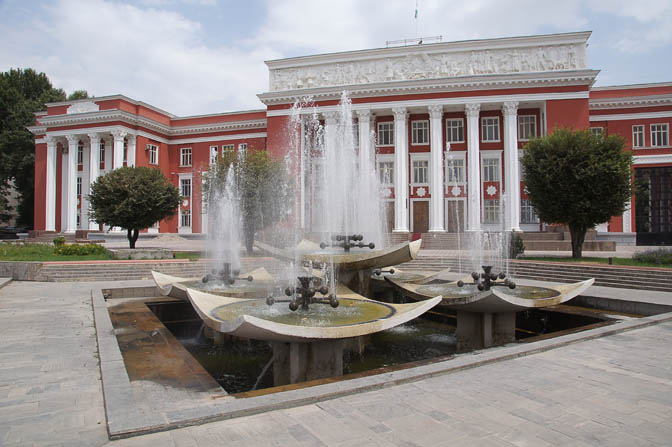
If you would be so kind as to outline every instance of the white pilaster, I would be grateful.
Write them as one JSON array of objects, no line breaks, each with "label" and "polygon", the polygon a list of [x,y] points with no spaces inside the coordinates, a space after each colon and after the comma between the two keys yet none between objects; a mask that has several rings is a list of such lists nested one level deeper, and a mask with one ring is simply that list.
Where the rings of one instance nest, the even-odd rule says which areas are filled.
[{"label": "white pilaster", "polygon": [[409,196],[408,191],[409,187],[408,176],[408,153],[407,130],[407,123],[408,115],[405,108],[392,108],[395,117],[394,134],[395,158],[395,174],[394,178],[395,194],[395,227],[393,232],[409,232],[408,218],[409,214],[408,205],[408,200]]},{"label": "white pilaster", "polygon": [[136,163],[136,156],[137,136],[134,134],[128,134],[127,138],[128,147],[127,166],[134,167]]},{"label": "white pilaster", "polygon": [[520,231],[520,181],[517,143],[518,139],[517,130],[517,116],[518,102],[505,102],[502,108],[504,119],[504,149],[505,171],[505,189],[504,216],[505,229],[508,231]]},{"label": "white pilaster", "polygon": [[443,107],[440,105],[433,105],[429,107],[431,137],[430,138],[430,188],[431,194],[429,211],[430,225],[429,232],[445,232],[444,219],[444,188],[442,134],[442,121]]},{"label": "white pilaster", "polygon": [[128,133],[122,130],[115,129],[111,131],[113,138],[113,169],[123,167],[123,156],[124,138]]},{"label": "white pilaster", "polygon": [[371,143],[371,121],[372,115],[370,110],[360,110],[356,112],[358,117],[358,126],[359,132],[358,136],[359,144],[359,165],[361,170],[375,159]]},{"label": "white pilaster", "polygon": [[[88,134],[90,143],[89,166],[89,192],[92,184],[96,181],[100,174],[100,137],[97,133]],[[89,220],[89,230],[98,230],[99,228],[98,224],[94,221]]]},{"label": "white pilaster", "polygon": [[468,223],[467,227],[469,231],[479,231],[481,228],[481,202],[480,198],[481,194],[480,163],[479,120],[480,104],[466,104],[465,109],[467,120],[467,136],[468,168]]},{"label": "white pilaster", "polygon": [[48,136],[46,139],[47,141],[47,158],[45,186],[45,231],[56,231],[56,168],[57,164],[56,155],[57,141],[55,137]]},{"label": "white pilaster", "polygon": [[79,139],[76,135],[67,135],[66,137],[68,144],[68,153],[66,159],[65,168],[67,171],[67,182],[64,196],[66,204],[66,220],[65,233],[75,233],[77,225],[76,221],[77,205],[77,192],[76,188],[77,170],[77,146]]},{"label": "white pilaster", "polygon": [[631,215],[631,207],[632,203],[631,199],[626,203],[626,207],[622,215],[623,227],[623,231],[624,233],[628,233],[632,232]]}]

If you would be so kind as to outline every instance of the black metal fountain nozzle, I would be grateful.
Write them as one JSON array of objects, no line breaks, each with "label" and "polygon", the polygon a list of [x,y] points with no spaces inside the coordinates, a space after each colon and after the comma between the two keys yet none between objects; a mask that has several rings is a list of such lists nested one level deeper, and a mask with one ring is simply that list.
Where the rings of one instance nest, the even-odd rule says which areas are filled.
[{"label": "black metal fountain nozzle", "polygon": [[343,248],[345,252],[349,252],[351,248],[367,248],[374,249],[376,245],[372,242],[367,244],[361,241],[363,240],[364,236],[360,234],[355,234],[351,235],[332,235],[332,244],[323,243],[325,242],[320,243],[320,248],[323,249],[329,246],[334,247],[339,247]]},{"label": "black metal fountain nozzle", "polygon": [[392,268],[391,268],[387,270],[381,269],[377,269],[373,270],[373,272],[376,276],[380,276],[381,274],[386,273],[394,274],[395,270]]},{"label": "black metal fountain nozzle", "polygon": [[250,275],[246,277],[239,277],[240,271],[236,269],[231,270],[231,264],[227,262],[223,262],[221,270],[213,269],[207,274],[202,278],[202,282],[206,283],[211,280],[219,280],[226,283],[230,285],[234,284],[236,280],[245,280],[251,282],[254,278]]},{"label": "black metal fountain nozzle", "polygon": [[[479,291],[490,290],[491,287],[496,286],[505,286],[513,289],[517,286],[514,282],[507,278],[505,273],[501,272],[498,274],[492,273],[492,266],[482,266],[483,273],[473,272],[471,273],[474,283]],[[463,287],[465,283],[461,280],[457,282],[457,287]]]},{"label": "black metal fountain nozzle", "polygon": [[316,278],[308,276],[297,277],[299,283],[296,287],[292,286],[287,287],[284,291],[285,295],[293,298],[289,300],[277,300],[270,295],[266,300],[267,305],[272,305],[277,302],[289,302],[289,306],[290,310],[295,311],[299,309],[308,310],[310,304],[328,304],[333,308],[339,307],[339,302],[337,296],[333,294],[329,294],[326,298],[318,298],[314,296],[318,292],[323,295],[327,295],[329,289],[324,285],[312,285]]}]

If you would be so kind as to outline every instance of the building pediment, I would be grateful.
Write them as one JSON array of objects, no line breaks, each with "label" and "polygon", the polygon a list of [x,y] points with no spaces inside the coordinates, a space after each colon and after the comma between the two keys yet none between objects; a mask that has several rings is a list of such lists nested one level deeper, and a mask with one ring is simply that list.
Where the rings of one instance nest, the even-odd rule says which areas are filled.
[{"label": "building pediment", "polygon": [[556,35],[419,45],[289,59],[268,62],[270,92],[276,92],[317,88],[392,82],[466,77],[486,75],[552,72],[587,69],[586,49],[589,32]]}]

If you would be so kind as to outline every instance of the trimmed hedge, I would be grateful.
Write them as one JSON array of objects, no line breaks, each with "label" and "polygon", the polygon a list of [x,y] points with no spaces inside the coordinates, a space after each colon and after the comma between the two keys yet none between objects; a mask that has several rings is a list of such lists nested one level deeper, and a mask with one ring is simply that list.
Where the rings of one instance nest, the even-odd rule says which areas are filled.
[{"label": "trimmed hedge", "polygon": [[58,255],[67,256],[76,256],[97,255],[101,255],[106,253],[106,248],[101,245],[89,243],[85,244],[65,244],[59,245],[54,248],[54,254]]}]

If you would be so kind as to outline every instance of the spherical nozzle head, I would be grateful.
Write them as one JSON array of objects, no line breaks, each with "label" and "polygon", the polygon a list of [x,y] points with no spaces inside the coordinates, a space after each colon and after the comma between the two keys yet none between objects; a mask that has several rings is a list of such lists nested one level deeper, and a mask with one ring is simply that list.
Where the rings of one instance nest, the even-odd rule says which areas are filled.
[{"label": "spherical nozzle head", "polygon": [[506,274],[504,272],[500,272],[498,276],[499,279],[504,279],[506,278]]},{"label": "spherical nozzle head", "polygon": [[373,249],[375,248],[375,244],[372,242],[368,244],[368,248]]},{"label": "spherical nozzle head", "polygon": [[462,280],[458,280],[457,282],[457,286],[459,287],[463,287],[464,286],[464,282]]},{"label": "spherical nozzle head", "polygon": [[395,272],[395,271],[392,267],[390,270],[389,268],[389,273],[392,274],[396,273]]},{"label": "spherical nozzle head", "polygon": [[471,276],[474,280],[478,280],[479,278],[479,273],[475,272],[473,272],[472,271]]},{"label": "spherical nozzle head", "polygon": [[329,300],[330,305],[332,308],[336,308],[339,306],[339,302],[336,296],[334,295],[330,295]]},{"label": "spherical nozzle head", "polygon": [[322,294],[325,295],[328,293],[328,287],[324,286],[321,286],[318,291]]},{"label": "spherical nozzle head", "polygon": [[229,279],[227,280],[229,281],[227,281],[229,285],[233,285],[235,283],[235,279],[233,278]]},{"label": "spherical nozzle head", "polygon": [[203,284],[204,283],[207,283],[208,282],[210,278],[209,275],[205,275],[202,279]]},{"label": "spherical nozzle head", "polygon": [[295,311],[297,310],[299,306],[297,302],[295,301],[291,301],[289,304],[289,308],[291,311]]},{"label": "spherical nozzle head", "polygon": [[250,275],[249,274],[247,278],[246,278],[248,282],[252,282],[253,281],[253,277]]},{"label": "spherical nozzle head", "polygon": [[274,304],[275,303],[275,299],[271,296],[268,296],[266,300],[266,304],[270,306]]},{"label": "spherical nozzle head", "polygon": [[321,250],[322,249],[326,248],[327,244],[323,242],[321,242],[319,246],[320,246]]},{"label": "spherical nozzle head", "polygon": [[483,291],[485,288],[484,284],[480,283],[477,286],[477,287],[479,291]]},{"label": "spherical nozzle head", "polygon": [[294,292],[294,288],[292,287],[289,287],[285,288],[284,292],[286,296],[292,296]]},{"label": "spherical nozzle head", "polygon": [[516,284],[513,282],[509,282],[508,286],[510,289],[514,289],[516,288]]}]

